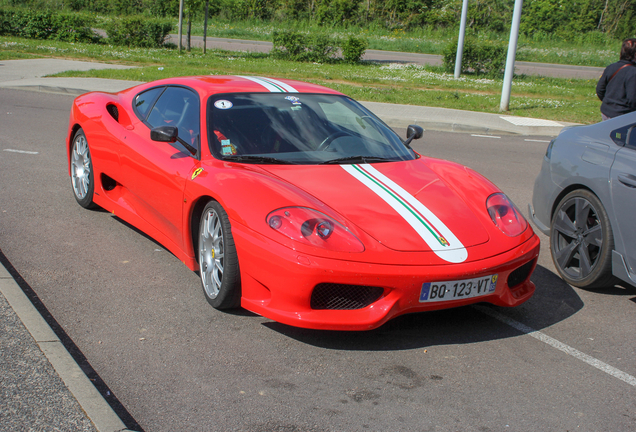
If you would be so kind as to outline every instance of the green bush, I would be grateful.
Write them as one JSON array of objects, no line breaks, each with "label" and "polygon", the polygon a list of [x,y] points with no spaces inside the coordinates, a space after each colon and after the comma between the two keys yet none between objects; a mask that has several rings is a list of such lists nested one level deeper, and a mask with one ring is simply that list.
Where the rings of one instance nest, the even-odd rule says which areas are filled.
[{"label": "green bush", "polygon": [[91,28],[95,21],[93,17],[89,15],[74,13],[57,13],[49,11],[33,11],[21,9],[8,9],[0,9],[0,34],[36,39],[53,39],[70,42],[97,42],[100,38],[94,34]]},{"label": "green bush", "polygon": [[274,31],[273,34],[273,43],[274,47],[272,51],[274,58],[296,61],[317,62],[327,63],[336,61],[337,44],[335,40],[325,35],[317,35],[309,36],[296,32],[289,31],[279,32]]},{"label": "green bush", "polygon": [[156,19],[149,19],[139,16],[133,16],[118,19],[114,19],[105,24],[105,29],[108,35],[106,42],[115,45],[120,45],[132,47],[154,48],[163,46],[166,38],[172,28],[172,22]]},{"label": "green bush", "polygon": [[69,42],[90,42],[94,43],[98,42],[102,39],[92,31],[92,27],[95,23],[95,19],[93,16],[76,13],[61,13],[55,16],[55,23],[56,33],[52,38],[57,40]]},{"label": "green bush", "polygon": [[3,9],[0,9],[0,35],[10,35],[11,33],[10,34],[11,29],[9,21],[9,16],[7,11]]},{"label": "green bush", "polygon": [[316,62],[323,62],[325,63],[334,61],[336,59],[337,45],[337,41],[325,35],[317,35],[308,37],[308,49],[307,49],[305,61]]},{"label": "green bush", "polygon": [[[505,70],[507,47],[501,43],[490,41],[480,41],[469,37],[465,39],[464,44],[461,66],[461,72],[466,73],[483,74],[492,77],[502,76]],[[446,46],[443,53],[443,63],[446,71],[450,73],[454,73],[457,53],[457,39]]]},{"label": "green bush", "polygon": [[274,57],[280,59],[298,60],[307,49],[306,42],[306,36],[297,32],[287,31],[282,32],[274,31],[273,34],[273,48],[271,52]]},{"label": "green bush", "polygon": [[358,38],[351,36],[342,44],[342,54],[345,61],[352,63],[356,63],[360,62],[365,52],[368,47],[368,42],[366,39]]},{"label": "green bush", "polygon": [[55,35],[55,32],[52,13],[47,11],[25,11],[15,10],[10,19],[11,33],[17,36],[34,39],[47,39]]},{"label": "green bush", "polygon": [[368,45],[366,39],[351,37],[342,44],[337,40],[325,35],[305,35],[299,32],[289,31],[279,32],[275,31],[273,34],[273,43],[274,47],[272,51],[274,58],[298,61],[329,63],[337,62],[339,60],[337,56],[338,50],[340,48],[345,61],[352,62],[359,62],[365,51]]}]

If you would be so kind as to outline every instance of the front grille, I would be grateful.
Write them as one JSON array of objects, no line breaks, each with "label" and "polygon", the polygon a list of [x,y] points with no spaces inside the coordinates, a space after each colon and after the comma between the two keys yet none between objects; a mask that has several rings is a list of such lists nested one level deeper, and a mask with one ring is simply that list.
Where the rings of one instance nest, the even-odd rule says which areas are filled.
[{"label": "front grille", "polygon": [[312,309],[321,310],[346,310],[361,309],[371,304],[377,300],[382,296],[384,289],[379,287],[350,285],[326,283],[316,285],[312,293],[310,305]]},{"label": "front grille", "polygon": [[507,281],[509,288],[513,288],[519,285],[525,281],[528,277],[532,269],[534,264],[534,260],[532,260],[512,271],[508,277],[508,281]]}]

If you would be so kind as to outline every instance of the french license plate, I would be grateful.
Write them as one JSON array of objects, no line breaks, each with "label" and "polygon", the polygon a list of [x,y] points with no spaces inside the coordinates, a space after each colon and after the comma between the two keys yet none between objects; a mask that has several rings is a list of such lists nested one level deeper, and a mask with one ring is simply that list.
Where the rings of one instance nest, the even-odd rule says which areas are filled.
[{"label": "french license plate", "polygon": [[423,282],[419,302],[432,302],[454,300],[483,296],[494,293],[498,276],[499,275],[495,274],[490,276],[454,281],[432,282]]}]

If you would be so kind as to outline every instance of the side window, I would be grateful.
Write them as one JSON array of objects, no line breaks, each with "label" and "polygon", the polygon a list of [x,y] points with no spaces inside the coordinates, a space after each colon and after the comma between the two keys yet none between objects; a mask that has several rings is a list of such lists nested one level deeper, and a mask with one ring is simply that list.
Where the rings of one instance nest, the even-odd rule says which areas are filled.
[{"label": "side window", "polygon": [[630,132],[629,130],[628,140],[626,146],[632,149],[632,150],[636,150],[636,126],[632,126]]},{"label": "side window", "polygon": [[178,134],[180,138],[194,146],[197,145],[197,139],[200,130],[199,101],[198,95],[192,91],[182,87],[168,87],[159,98],[152,108],[147,118],[147,121],[151,127],[166,126],[176,126],[178,129]]},{"label": "side window", "polygon": [[136,96],[134,102],[134,107],[140,119],[145,120],[149,111],[156,99],[161,93],[164,89],[164,86],[159,88],[154,88],[150,90],[143,92]]}]

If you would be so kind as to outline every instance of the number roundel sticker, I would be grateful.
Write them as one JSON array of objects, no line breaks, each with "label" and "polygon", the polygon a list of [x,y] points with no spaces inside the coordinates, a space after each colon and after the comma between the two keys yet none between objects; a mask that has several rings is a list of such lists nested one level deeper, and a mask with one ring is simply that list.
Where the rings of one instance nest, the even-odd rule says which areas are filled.
[{"label": "number roundel sticker", "polygon": [[215,107],[219,109],[229,109],[233,107],[233,103],[227,100],[217,100],[214,104]]}]

